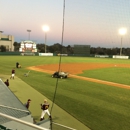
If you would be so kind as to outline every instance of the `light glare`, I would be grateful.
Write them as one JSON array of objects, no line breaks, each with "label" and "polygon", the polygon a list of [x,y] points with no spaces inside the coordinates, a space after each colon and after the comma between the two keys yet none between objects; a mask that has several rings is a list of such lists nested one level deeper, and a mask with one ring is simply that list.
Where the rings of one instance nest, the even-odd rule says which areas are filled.
[{"label": "light glare", "polygon": [[121,35],[125,35],[127,33],[127,29],[126,28],[123,28],[119,29],[119,34]]},{"label": "light glare", "polygon": [[50,29],[48,25],[44,25],[42,28],[44,32],[50,31],[48,30]]}]

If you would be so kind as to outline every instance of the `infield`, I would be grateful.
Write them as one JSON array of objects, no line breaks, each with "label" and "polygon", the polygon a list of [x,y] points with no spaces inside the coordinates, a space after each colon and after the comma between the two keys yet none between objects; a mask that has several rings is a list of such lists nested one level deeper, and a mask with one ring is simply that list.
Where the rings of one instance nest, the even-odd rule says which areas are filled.
[{"label": "infield", "polygon": [[[77,78],[83,80],[85,80],[98,83],[109,85],[117,87],[125,88],[130,89],[130,86],[128,85],[121,84],[112,82],[105,81],[92,78],[83,77],[81,76],[77,76],[77,74],[83,73],[84,70],[90,70],[103,68],[118,67],[122,67],[126,68],[124,67],[130,68],[130,65],[128,64],[117,64],[115,67],[115,64],[106,64],[96,63],[96,66],[95,63],[70,63],[68,64],[61,64],[60,68],[62,68],[59,70],[66,72],[68,72],[70,77]],[[49,65],[44,65],[36,66],[28,67],[28,69],[37,71],[49,73],[51,74],[55,72],[56,71],[58,71],[58,68],[59,64],[51,64]]]}]

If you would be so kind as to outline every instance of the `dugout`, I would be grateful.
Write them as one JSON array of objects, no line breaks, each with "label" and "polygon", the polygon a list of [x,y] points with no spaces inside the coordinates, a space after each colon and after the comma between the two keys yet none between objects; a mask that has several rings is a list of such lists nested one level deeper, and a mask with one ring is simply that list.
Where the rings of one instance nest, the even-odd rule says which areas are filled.
[{"label": "dugout", "polygon": [[74,56],[90,56],[90,45],[74,45]]}]

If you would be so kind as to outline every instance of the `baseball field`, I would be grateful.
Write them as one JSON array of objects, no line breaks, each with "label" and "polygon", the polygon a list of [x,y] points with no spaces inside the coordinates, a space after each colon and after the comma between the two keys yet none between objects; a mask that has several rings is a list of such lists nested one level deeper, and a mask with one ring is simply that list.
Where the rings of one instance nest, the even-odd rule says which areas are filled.
[{"label": "baseball field", "polygon": [[[54,101],[55,105],[51,104],[50,111],[52,113],[53,121],[76,129],[83,130],[81,129],[87,130],[88,128],[92,130],[128,130],[130,127],[130,113],[129,115],[130,106],[130,60],[121,59],[101,58],[75,57],[61,57],[61,62],[59,57],[50,57],[28,56],[0,56],[0,65],[1,78],[5,79],[10,77],[12,68],[15,68],[16,61],[21,64],[22,68],[16,69],[16,79],[10,81],[10,85],[9,87],[16,96],[24,103],[29,98],[33,99],[31,103],[30,110],[36,121],[38,121],[40,116],[41,111],[38,105],[44,100],[41,98],[47,98],[50,102]],[[60,79],[52,78],[51,74],[59,69],[69,73],[68,79]],[[28,72],[30,71],[29,77],[25,77],[24,74]],[[67,114],[71,116],[66,118],[64,120],[64,114]],[[72,117],[80,122],[76,122],[71,118]],[[64,111],[64,112],[60,114],[60,109]],[[37,97],[37,93],[41,95]],[[82,125],[77,125],[79,124],[84,124]]]}]

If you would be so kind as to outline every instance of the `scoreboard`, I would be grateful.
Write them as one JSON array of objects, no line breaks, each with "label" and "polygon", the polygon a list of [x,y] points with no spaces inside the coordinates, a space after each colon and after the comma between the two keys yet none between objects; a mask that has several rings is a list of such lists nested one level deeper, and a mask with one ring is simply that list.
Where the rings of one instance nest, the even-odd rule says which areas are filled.
[{"label": "scoreboard", "polygon": [[74,54],[77,55],[85,55],[89,56],[90,54],[90,45],[74,45]]},{"label": "scoreboard", "polygon": [[22,52],[37,52],[36,43],[32,41],[22,41],[20,45],[19,51]]}]

